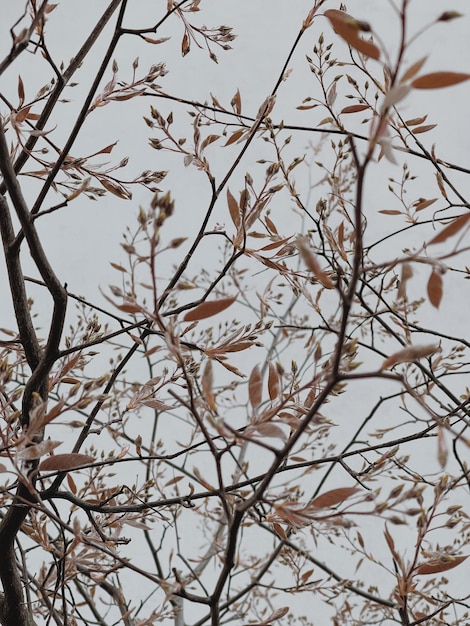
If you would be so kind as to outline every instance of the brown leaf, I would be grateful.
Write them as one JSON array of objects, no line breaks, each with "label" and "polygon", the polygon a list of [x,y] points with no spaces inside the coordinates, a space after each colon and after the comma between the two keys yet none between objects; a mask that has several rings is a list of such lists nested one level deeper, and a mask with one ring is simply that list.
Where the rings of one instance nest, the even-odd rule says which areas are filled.
[{"label": "brown leaf", "polygon": [[409,346],[393,354],[386,359],[381,366],[381,370],[389,368],[397,364],[405,362],[412,362],[418,359],[428,357],[435,353],[438,350],[439,346],[435,344],[425,344],[427,345],[415,346]]},{"label": "brown leaf", "polygon": [[237,201],[233,195],[227,187],[227,199],[230,215],[233,222],[238,231],[241,224],[241,219],[240,208]]},{"label": "brown leaf", "polygon": [[20,75],[18,77],[18,89],[19,107],[17,108],[21,108],[24,104],[25,96],[24,84]]},{"label": "brown leaf", "polygon": [[106,178],[99,178],[100,183],[106,190],[110,192],[114,195],[122,199],[132,199],[132,193],[127,190],[124,186],[116,182]]},{"label": "brown leaf", "polygon": [[428,124],[430,125],[425,125],[417,127],[412,129],[413,134],[417,134],[427,132],[430,130],[431,130],[437,126],[437,124]]},{"label": "brown leaf", "polygon": [[348,487],[346,488],[340,488],[334,489],[323,494],[311,501],[311,505],[317,508],[329,508],[338,504],[342,502],[360,490],[356,487]]},{"label": "brown leaf", "polygon": [[184,317],[184,321],[197,321],[217,314],[232,305],[235,301],[237,297],[230,297],[212,301],[207,301],[202,303],[186,313]]},{"label": "brown leaf", "polygon": [[65,454],[58,454],[47,458],[42,461],[39,466],[39,471],[64,471],[87,465],[94,462],[94,457],[85,454],[77,453],[69,453]]},{"label": "brown leaf", "polygon": [[319,282],[327,289],[333,289],[335,285],[328,274],[322,269],[314,253],[309,244],[308,239],[305,235],[298,235],[296,241],[296,245],[300,255],[306,266],[313,274],[315,278]]},{"label": "brown leaf", "polygon": [[407,126],[415,126],[423,124],[426,120],[428,116],[427,114],[425,115],[417,118],[413,118],[409,120],[407,120],[403,123]]},{"label": "brown leaf", "polygon": [[231,101],[231,104],[236,114],[241,114],[242,108],[241,99],[241,95],[239,89],[237,89],[237,90]]},{"label": "brown leaf", "polygon": [[224,145],[225,146],[232,145],[230,144],[234,143],[240,139],[243,135],[245,131],[243,128],[232,133],[231,135]]},{"label": "brown leaf", "polygon": [[441,275],[433,269],[429,278],[427,286],[427,292],[429,300],[435,308],[439,308],[443,293],[443,281]]},{"label": "brown leaf", "polygon": [[340,114],[346,114],[358,112],[368,109],[370,109],[370,106],[366,104],[359,104],[355,105],[347,106],[340,111]]},{"label": "brown leaf", "polygon": [[420,198],[420,199],[413,203],[413,206],[416,211],[420,211],[428,207],[437,201],[437,198],[428,199]]},{"label": "brown leaf", "polygon": [[377,60],[380,58],[380,50],[375,44],[370,41],[366,41],[359,36],[359,31],[364,30],[363,23],[342,11],[334,9],[329,9],[323,13],[330,21],[335,32],[347,42],[349,46],[370,57]]},{"label": "brown leaf", "polygon": [[182,40],[181,49],[182,55],[183,57],[187,55],[189,53],[190,49],[190,41],[188,36],[187,33],[185,33]]},{"label": "brown leaf", "polygon": [[466,224],[470,219],[470,212],[455,219],[449,224],[437,235],[427,244],[430,245],[441,243],[461,230]]},{"label": "brown leaf", "polygon": [[217,412],[217,408],[213,392],[213,372],[212,363],[211,359],[208,359],[204,369],[201,381],[203,396],[207,403],[210,408],[213,412]]},{"label": "brown leaf", "polygon": [[259,365],[256,365],[253,369],[250,375],[248,386],[249,400],[254,411],[262,403],[262,380],[261,371]]},{"label": "brown leaf", "polygon": [[281,389],[280,386],[280,377],[276,367],[270,362],[269,364],[268,383],[268,392],[271,400],[275,400],[280,394]]},{"label": "brown leaf", "polygon": [[446,571],[455,567],[459,565],[469,557],[467,556],[463,556],[443,555],[441,558],[430,560],[420,565],[415,569],[416,573],[421,575],[441,573],[441,572]]},{"label": "brown leaf", "polygon": [[207,146],[216,141],[220,138],[220,135],[212,134],[210,134],[202,141],[201,146],[201,150],[204,150]]},{"label": "brown leaf", "polygon": [[404,74],[400,82],[405,82],[412,79],[419,71],[423,66],[427,59],[427,57],[424,57],[412,64]]},{"label": "brown leaf", "polygon": [[421,76],[412,81],[412,86],[417,89],[431,89],[447,87],[457,84],[470,79],[470,74],[454,72],[435,72]]}]

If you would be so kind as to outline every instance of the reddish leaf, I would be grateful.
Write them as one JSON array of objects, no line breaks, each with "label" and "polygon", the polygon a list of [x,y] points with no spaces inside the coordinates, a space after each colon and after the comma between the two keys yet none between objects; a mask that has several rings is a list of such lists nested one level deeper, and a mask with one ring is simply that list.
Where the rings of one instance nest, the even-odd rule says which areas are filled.
[{"label": "reddish leaf", "polygon": [[323,13],[330,21],[335,32],[347,42],[351,47],[368,56],[377,60],[380,58],[380,51],[376,45],[370,41],[367,41],[361,38],[358,33],[363,30],[365,25],[344,12],[336,9],[329,9]]},{"label": "reddish leaf", "polygon": [[208,301],[204,302],[188,312],[184,317],[184,321],[197,321],[217,314],[232,305],[236,298],[235,296],[230,298],[225,298],[214,301]]},{"label": "reddish leaf", "polygon": [[443,555],[441,558],[430,560],[422,564],[416,568],[416,573],[421,575],[441,573],[441,572],[446,571],[455,567],[459,565],[469,557],[467,556],[463,556]]},{"label": "reddish leaf", "polygon": [[232,220],[234,224],[237,229],[241,226],[241,219],[240,208],[235,198],[227,187],[227,199],[230,215]]},{"label": "reddish leaf", "polygon": [[414,203],[413,202],[413,206],[416,211],[420,211],[428,207],[437,201],[437,198],[427,199],[421,198]]},{"label": "reddish leaf", "polygon": [[241,138],[245,131],[244,129],[240,129],[240,130],[235,131],[229,138],[224,145],[225,146],[231,145],[231,144],[236,142],[237,140]]},{"label": "reddish leaf", "polygon": [[58,454],[47,458],[42,461],[39,466],[39,471],[64,471],[74,469],[94,462],[94,457],[85,454],[77,453],[71,453],[67,454]]},{"label": "reddish leaf", "polygon": [[304,235],[297,235],[296,242],[297,248],[302,259],[308,268],[313,274],[315,278],[319,282],[327,289],[333,289],[335,285],[328,274],[321,268],[316,256],[310,246],[308,241],[308,237]]},{"label": "reddish leaf", "polygon": [[389,368],[397,364],[405,362],[412,362],[418,359],[428,357],[435,353],[438,350],[439,346],[435,344],[425,344],[427,345],[415,346],[409,346],[393,354],[386,359],[381,366],[381,370]]},{"label": "reddish leaf", "polygon": [[278,372],[275,366],[271,362],[269,363],[268,384],[268,392],[271,400],[276,399],[279,395],[281,390],[280,387],[280,377]]},{"label": "reddish leaf", "polygon": [[20,75],[18,77],[18,89],[19,107],[17,108],[21,108],[24,104],[25,96],[24,84]]},{"label": "reddish leaf", "polygon": [[348,487],[346,488],[338,488],[327,492],[323,494],[312,500],[311,505],[317,508],[329,508],[344,501],[355,493],[359,491],[359,488],[355,487]]},{"label": "reddish leaf", "polygon": [[420,126],[412,129],[413,134],[417,134],[427,132],[430,130],[431,130],[437,126],[437,124],[430,124],[428,125]]},{"label": "reddish leaf", "polygon": [[427,57],[424,57],[419,60],[410,66],[403,76],[400,82],[405,82],[412,79],[419,71],[423,66],[427,59]]},{"label": "reddish leaf", "polygon": [[443,292],[443,283],[441,275],[437,271],[433,270],[428,281],[427,288],[427,292],[429,300],[434,307],[438,308],[440,304],[442,298]]},{"label": "reddish leaf", "polygon": [[78,490],[77,491],[77,487],[73,479],[71,474],[67,474],[67,482],[70,489],[72,493],[76,495]]},{"label": "reddish leaf", "polygon": [[242,108],[241,99],[241,95],[239,89],[237,89],[237,90],[231,101],[231,104],[236,114],[241,114]]},{"label": "reddish leaf", "polygon": [[354,105],[348,106],[342,109],[340,113],[342,114],[346,114],[358,112],[368,109],[370,109],[370,106],[366,104],[356,104],[358,105]]},{"label": "reddish leaf", "polygon": [[31,108],[31,104],[21,109],[16,115],[16,121],[17,123],[21,123],[27,118],[29,118],[29,113]]},{"label": "reddish leaf", "polygon": [[447,87],[457,84],[470,79],[470,74],[454,72],[436,72],[424,75],[412,81],[412,86],[417,89],[431,89]]},{"label": "reddish leaf", "polygon": [[201,150],[204,150],[207,146],[216,141],[219,139],[220,135],[212,134],[210,134],[205,138],[201,144]]},{"label": "reddish leaf", "polygon": [[417,118],[413,118],[409,120],[407,120],[403,123],[407,126],[415,126],[423,124],[426,120],[427,118],[427,114],[425,115]]},{"label": "reddish leaf", "polygon": [[250,375],[248,386],[249,399],[254,411],[261,404],[262,400],[262,378],[260,369],[258,364],[253,369]]},{"label": "reddish leaf", "polygon": [[455,219],[428,243],[428,245],[436,244],[441,243],[461,230],[466,224],[470,218],[470,212]]}]

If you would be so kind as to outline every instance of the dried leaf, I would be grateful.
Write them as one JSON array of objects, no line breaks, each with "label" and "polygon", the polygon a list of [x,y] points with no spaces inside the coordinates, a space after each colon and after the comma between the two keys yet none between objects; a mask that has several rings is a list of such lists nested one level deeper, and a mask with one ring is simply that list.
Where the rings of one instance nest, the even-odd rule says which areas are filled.
[{"label": "dried leaf", "polygon": [[458,84],[469,79],[470,79],[470,74],[454,72],[436,72],[424,75],[412,81],[412,86],[417,89],[431,89],[447,87]]},{"label": "dried leaf", "polygon": [[190,49],[190,41],[188,36],[187,33],[185,33],[182,40],[181,47],[182,56],[184,57],[185,56],[189,53]]},{"label": "dried leaf", "polygon": [[437,198],[428,199],[420,198],[420,199],[413,203],[413,206],[416,211],[420,211],[430,206],[437,201]]},{"label": "dried leaf", "polygon": [[423,66],[427,59],[427,57],[424,57],[419,60],[410,66],[403,76],[400,82],[405,82],[412,79],[420,70]]},{"label": "dried leaf", "polygon": [[209,358],[204,369],[201,381],[203,396],[211,410],[216,413],[217,409],[213,392],[213,373],[212,362]]},{"label": "dried leaf", "polygon": [[67,481],[69,488],[70,489],[72,493],[76,495],[78,490],[75,482],[71,474],[67,474]]},{"label": "dried leaf", "polygon": [[427,132],[430,130],[431,130],[437,126],[437,124],[430,124],[428,125],[420,126],[412,129],[413,134],[417,134]]},{"label": "dried leaf", "polygon": [[340,114],[348,114],[363,111],[371,108],[370,107],[370,106],[366,104],[359,104],[355,105],[347,106],[340,111]]},{"label": "dried leaf", "polygon": [[241,219],[240,208],[237,201],[228,188],[227,189],[227,199],[230,215],[233,222],[238,231],[241,224]]},{"label": "dried leaf", "polygon": [[281,390],[280,383],[280,376],[278,370],[270,361],[269,365],[268,382],[268,391],[270,399],[273,400],[277,398],[280,394]]},{"label": "dried leaf", "polygon": [[229,307],[234,303],[237,297],[231,297],[229,298],[225,298],[213,301],[207,301],[202,303],[186,313],[184,317],[184,321],[197,321],[217,314]]},{"label": "dried leaf", "polygon": [[420,125],[424,123],[428,116],[427,114],[425,115],[417,118],[413,118],[409,120],[407,120],[403,123],[407,126],[413,126]]},{"label": "dried leaf", "polygon": [[245,132],[243,128],[232,133],[231,135],[224,145],[225,146],[231,145],[231,144],[236,142],[237,141],[242,137]]},{"label": "dried leaf", "polygon": [[437,235],[427,244],[430,245],[441,243],[461,230],[467,223],[470,219],[470,212],[455,219],[449,224]]},{"label": "dried leaf", "polygon": [[248,385],[248,391],[250,403],[254,411],[256,411],[257,407],[261,404],[262,400],[262,380],[261,371],[259,365],[256,365],[252,370],[249,378]]},{"label": "dried leaf", "polygon": [[433,269],[429,278],[427,286],[427,292],[429,300],[434,307],[439,308],[440,303],[442,299],[443,291],[443,281],[441,275]]},{"label": "dried leaf", "polygon": [[220,138],[220,135],[212,134],[210,134],[205,138],[201,144],[201,150],[204,150],[207,146],[216,141]]},{"label": "dried leaf", "polygon": [[448,454],[448,449],[445,437],[445,429],[440,426],[437,433],[438,439],[438,460],[440,465],[443,470],[447,464]]},{"label": "dried leaf", "polygon": [[313,274],[316,279],[327,289],[334,289],[334,284],[330,277],[320,266],[315,255],[308,242],[308,238],[303,235],[298,235],[296,239],[296,245],[302,259],[308,268]]},{"label": "dried leaf", "polygon": [[370,41],[366,41],[359,36],[359,32],[364,29],[364,24],[346,13],[342,11],[334,9],[329,9],[323,13],[330,21],[335,32],[347,42],[349,46],[357,50],[363,54],[377,60],[380,58],[380,50],[375,44]]},{"label": "dried leaf", "polygon": [[399,299],[403,298],[406,294],[406,284],[409,279],[413,276],[413,272],[412,268],[410,264],[406,262],[402,264],[402,269],[401,276],[397,293],[397,298]]},{"label": "dried leaf", "polygon": [[126,199],[127,200],[132,199],[132,193],[126,189],[123,185],[107,178],[99,178],[100,183],[106,190],[110,192],[114,195],[122,199]]},{"label": "dried leaf", "polygon": [[94,462],[94,457],[85,454],[77,453],[70,453],[66,454],[60,454],[48,457],[41,462],[39,466],[39,471],[65,471],[77,468],[78,467],[84,466]]},{"label": "dried leaf", "polygon": [[411,90],[411,86],[409,84],[399,83],[391,88],[385,96],[382,105],[382,109],[385,111],[391,107],[395,106],[399,102],[405,98]]},{"label": "dried leaf", "polygon": [[24,84],[20,75],[18,77],[18,86],[17,88],[18,92],[19,104],[18,108],[20,108],[24,105],[25,95]]},{"label": "dried leaf", "polygon": [[317,508],[329,508],[339,504],[360,490],[356,487],[348,487],[346,488],[340,488],[334,489],[323,494],[311,501],[311,505]]},{"label": "dried leaf", "polygon": [[440,573],[456,567],[466,560],[468,556],[443,555],[443,556],[437,559],[430,560],[418,566],[415,571],[418,574],[424,575]]},{"label": "dried leaf", "polygon": [[412,362],[418,359],[428,357],[435,353],[439,348],[439,346],[435,344],[428,344],[420,346],[410,346],[393,354],[386,359],[381,366],[381,370],[389,368],[397,364],[405,362]]},{"label": "dried leaf", "polygon": [[242,108],[241,99],[241,95],[239,89],[237,89],[237,90],[231,101],[231,105],[234,110],[236,114],[241,114]]}]

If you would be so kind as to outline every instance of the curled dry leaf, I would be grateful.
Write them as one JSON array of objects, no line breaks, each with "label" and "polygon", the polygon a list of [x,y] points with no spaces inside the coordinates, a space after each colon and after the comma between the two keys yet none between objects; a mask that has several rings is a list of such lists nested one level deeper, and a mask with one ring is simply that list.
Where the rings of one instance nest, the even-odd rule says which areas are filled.
[{"label": "curled dry leaf", "polygon": [[400,363],[406,362],[410,362],[433,355],[440,347],[436,344],[427,344],[420,346],[410,346],[400,351],[393,354],[386,359],[381,366],[381,371],[392,367]]}]

